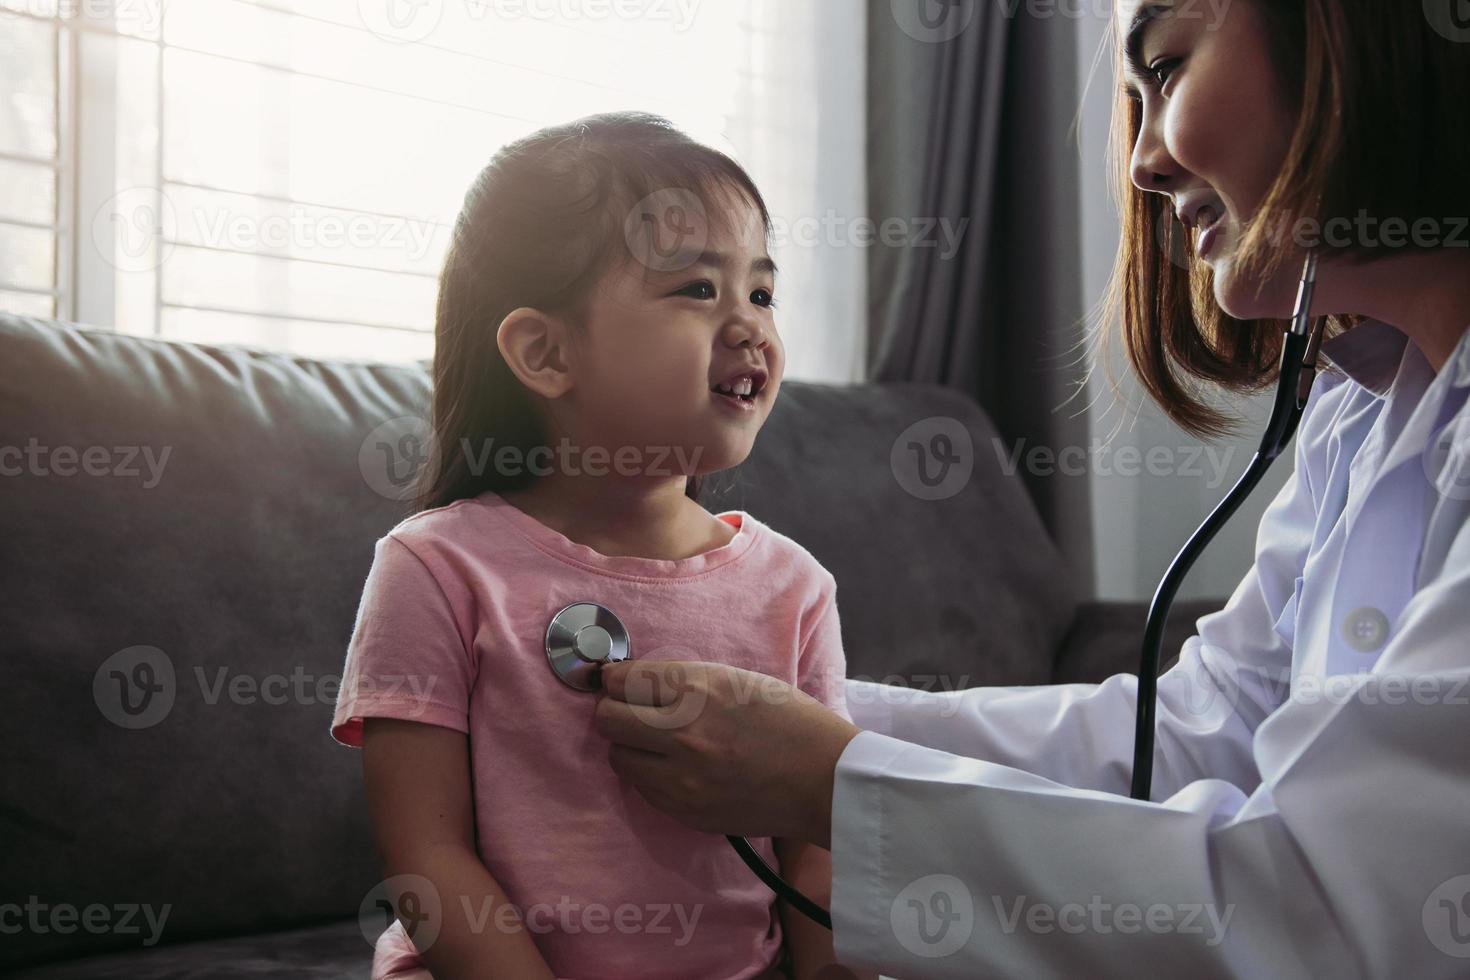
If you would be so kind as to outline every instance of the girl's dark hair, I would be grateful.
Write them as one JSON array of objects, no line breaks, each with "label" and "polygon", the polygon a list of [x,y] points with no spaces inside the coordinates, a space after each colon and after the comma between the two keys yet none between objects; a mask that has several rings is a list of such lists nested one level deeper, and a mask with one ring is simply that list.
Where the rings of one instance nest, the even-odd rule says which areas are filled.
[{"label": "girl's dark hair", "polygon": [[[762,196],[744,169],[726,154],[692,140],[662,117],[637,111],[596,114],[541,130],[502,147],[472,182],[457,218],[439,281],[433,362],[432,449],[415,489],[415,509],[435,508],[485,492],[520,489],[537,479],[524,464],[501,472],[494,459],[502,446],[517,449],[523,464],[531,450],[548,444],[543,426],[529,394],[504,361],[497,344],[497,328],[510,311],[527,306],[584,325],[590,293],[603,274],[634,257],[624,233],[625,219],[645,198],[662,190],[693,193],[713,220],[722,220],[718,203],[730,189],[741,193],[758,211],[768,235],[772,222]],[[691,473],[685,493],[697,498],[700,480]]]},{"label": "girl's dark hair", "polygon": [[[1440,230],[1470,214],[1470,45],[1465,37],[1452,38],[1454,24],[1435,24],[1428,5],[1383,0],[1251,0],[1264,19],[1269,54],[1283,92],[1297,110],[1297,121],[1282,168],[1237,246],[1241,275],[1262,283],[1288,258],[1302,259],[1294,229],[1321,229],[1364,212],[1380,222],[1432,220]],[[1166,197],[1133,186],[1128,164],[1141,127],[1141,109],[1121,88],[1114,102],[1109,171],[1120,203],[1123,233],[1103,316],[1102,341],[1105,349],[1117,329],[1140,384],[1175,422],[1190,433],[1209,437],[1229,431],[1234,420],[1206,404],[1203,388],[1213,384],[1233,393],[1258,391],[1276,382],[1285,320],[1240,321],[1226,314],[1214,300],[1211,270],[1195,259],[1191,237],[1173,215]],[[1359,261],[1384,256],[1396,249],[1362,240],[1333,246],[1328,235],[1307,231],[1322,258],[1347,255]],[[1357,317],[1333,316],[1325,333],[1330,337],[1357,323]],[[1121,40],[1114,37],[1115,68],[1120,78],[1125,70]]]}]

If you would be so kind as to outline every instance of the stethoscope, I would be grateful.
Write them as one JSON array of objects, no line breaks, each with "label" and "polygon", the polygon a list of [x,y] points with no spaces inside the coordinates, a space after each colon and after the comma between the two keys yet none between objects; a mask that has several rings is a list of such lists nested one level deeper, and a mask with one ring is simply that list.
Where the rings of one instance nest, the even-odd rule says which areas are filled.
[{"label": "stethoscope", "polygon": [[[564,683],[578,691],[595,691],[600,689],[600,671],[602,666],[631,659],[631,638],[626,627],[612,611],[595,602],[582,601],[569,604],[558,611],[550,620],[545,635],[545,651],[553,673]],[[751,870],[778,895],[785,899],[801,912],[831,930],[831,921],[829,912],[787,883],[767,864],[746,838],[727,834],[727,839]]]},{"label": "stethoscope", "polygon": [[[1290,329],[1284,336],[1278,387],[1269,421],[1260,446],[1241,478],[1180,551],[1167,570],[1153,598],[1147,620],[1140,663],[1131,798],[1147,801],[1151,788],[1158,669],[1165,623],[1179,586],[1195,560],[1255,488],[1271,464],[1291,442],[1314,383],[1325,317],[1312,323],[1310,312],[1317,270],[1316,253],[1307,254]],[[594,602],[575,602],[561,609],[552,617],[545,634],[545,649],[553,674],[578,691],[599,690],[601,666],[631,658],[631,639],[625,626],[612,611]],[[831,914],[782,879],[764,861],[744,837],[727,835],[727,839],[754,873],[775,892],[808,917],[830,930]]]}]

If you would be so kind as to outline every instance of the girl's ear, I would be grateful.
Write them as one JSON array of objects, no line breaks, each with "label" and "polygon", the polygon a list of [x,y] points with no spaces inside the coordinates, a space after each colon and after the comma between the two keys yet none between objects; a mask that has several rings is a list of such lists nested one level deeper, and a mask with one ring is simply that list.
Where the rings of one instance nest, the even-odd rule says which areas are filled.
[{"label": "girl's ear", "polygon": [[497,346],[506,363],[519,380],[531,391],[549,400],[560,397],[572,389],[570,338],[565,324],[559,319],[532,308],[520,307],[510,312],[503,320],[497,330]]}]

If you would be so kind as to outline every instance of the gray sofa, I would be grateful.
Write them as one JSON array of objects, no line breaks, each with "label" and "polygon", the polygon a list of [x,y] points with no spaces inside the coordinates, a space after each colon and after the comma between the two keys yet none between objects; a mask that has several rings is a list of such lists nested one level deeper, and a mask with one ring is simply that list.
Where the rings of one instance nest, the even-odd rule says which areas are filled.
[{"label": "gray sofa", "polygon": [[[366,977],[380,914],[359,912],[379,876],[362,797],[359,756],[328,738],[334,688],[375,541],[408,512],[373,472],[372,432],[387,421],[424,414],[430,382],[423,368],[313,360],[245,349],[167,342],[0,314],[0,629],[7,697],[0,721],[4,760],[0,821],[0,970],[35,978]],[[889,458],[897,435],[917,421],[938,416],[959,420],[980,446],[993,430],[976,405],[950,390],[924,386],[825,386],[789,382],[751,460],[705,488],[710,509],[743,508],[803,543],[835,574],[850,674],[937,687],[1095,680],[1131,668],[1144,610],[1137,606],[1081,602],[1017,478],[979,466],[959,494],[926,501],[901,487]],[[1180,605],[1169,644],[1175,649],[1210,604]]]}]

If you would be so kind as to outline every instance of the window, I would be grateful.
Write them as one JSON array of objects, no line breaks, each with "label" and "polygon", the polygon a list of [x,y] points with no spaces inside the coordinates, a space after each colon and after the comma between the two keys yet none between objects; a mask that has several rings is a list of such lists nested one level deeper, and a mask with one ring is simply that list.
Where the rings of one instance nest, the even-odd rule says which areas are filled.
[{"label": "window", "polygon": [[499,145],[542,126],[600,110],[636,108],[663,114],[698,139],[728,151],[750,169],[776,216],[779,314],[792,376],[849,381],[860,376],[866,304],[863,249],[840,232],[863,209],[863,9],[851,3],[699,0],[0,0],[0,307],[170,338],[261,346],[317,356],[402,360],[430,357],[437,271],[465,188]]},{"label": "window", "polygon": [[67,70],[67,53],[55,21],[44,18],[5,17],[0,35],[0,112],[0,308],[30,315],[48,317],[67,314],[66,306],[58,304],[65,282],[65,266],[61,263],[63,226],[61,187],[64,181],[62,133],[65,126],[62,77]]}]

